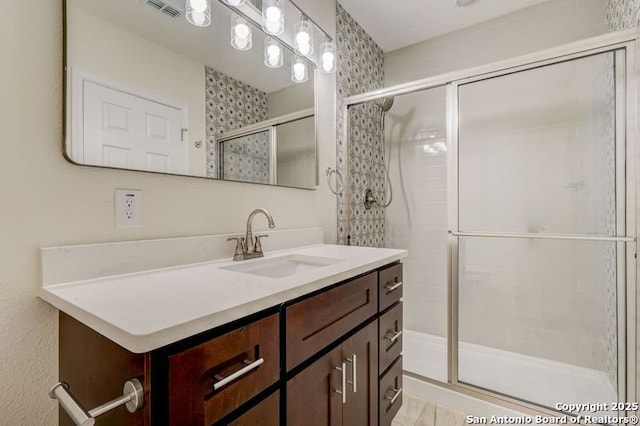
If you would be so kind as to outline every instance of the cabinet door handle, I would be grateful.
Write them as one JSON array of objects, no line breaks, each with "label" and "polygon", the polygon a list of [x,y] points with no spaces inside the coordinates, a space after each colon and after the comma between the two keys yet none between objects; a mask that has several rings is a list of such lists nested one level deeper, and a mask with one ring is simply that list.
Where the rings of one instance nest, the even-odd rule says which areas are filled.
[{"label": "cabinet door handle", "polygon": [[228,376],[224,377],[216,376],[219,381],[213,384],[213,388],[215,392],[225,386],[232,381],[246,374],[255,369],[264,363],[264,358],[260,358],[255,361],[251,362],[247,360],[243,361],[246,365]]},{"label": "cabinet door handle", "polygon": [[341,389],[335,389],[336,393],[342,396],[342,403],[346,405],[346,362],[342,362],[341,367],[335,367],[335,369],[341,372]]},{"label": "cabinet door handle", "polygon": [[392,396],[386,396],[385,399],[389,401],[390,401],[390,405],[393,405],[402,393],[402,388],[398,388],[400,389],[393,389],[394,395]]},{"label": "cabinet door handle", "polygon": [[391,343],[395,343],[395,342],[403,333],[401,329],[400,331],[392,332],[388,333],[385,337],[385,339],[390,341]]},{"label": "cabinet door handle", "polygon": [[357,356],[354,352],[354,354],[352,354],[352,358],[347,358],[347,361],[351,363],[352,365],[352,379],[351,381],[347,381],[347,383],[352,385],[353,390],[353,394],[357,392]]},{"label": "cabinet door handle", "polygon": [[404,284],[402,283],[404,282],[400,281],[399,282],[386,285],[385,288],[388,294],[399,288]]}]

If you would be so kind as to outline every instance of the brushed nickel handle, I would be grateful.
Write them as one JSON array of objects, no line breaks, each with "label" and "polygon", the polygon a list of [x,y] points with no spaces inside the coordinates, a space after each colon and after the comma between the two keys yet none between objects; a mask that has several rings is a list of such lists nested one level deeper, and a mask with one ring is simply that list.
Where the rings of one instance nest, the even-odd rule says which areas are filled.
[{"label": "brushed nickel handle", "polygon": [[393,405],[397,400],[402,393],[402,388],[396,389],[395,388],[393,389],[394,395],[392,396],[386,396],[385,399],[389,401],[390,401],[390,405]]},{"label": "brushed nickel handle", "polygon": [[352,385],[353,390],[353,394],[357,392],[357,355],[354,353],[351,358],[347,358],[347,361],[352,364],[352,380],[346,382],[351,385]]},{"label": "brushed nickel handle", "polygon": [[144,403],[144,390],[141,383],[138,379],[134,378],[124,383],[123,395],[89,411],[83,408],[79,401],[69,392],[69,385],[63,382],[59,382],[54,385],[50,391],[49,395],[52,399],[56,399],[72,420],[76,425],[87,426],[91,426],[95,424],[95,418],[112,410],[124,404],[129,412],[133,413],[143,407]]},{"label": "brushed nickel handle", "polygon": [[335,369],[341,372],[341,389],[335,389],[336,393],[342,396],[342,404],[346,404],[346,382],[347,384],[346,375],[346,362],[343,361],[341,364],[341,367],[335,367]]},{"label": "brushed nickel handle", "polygon": [[390,341],[391,343],[395,343],[395,342],[403,333],[401,329],[400,331],[392,332],[388,333],[385,337],[385,339]]},{"label": "brushed nickel handle", "polygon": [[385,286],[387,293],[390,293],[399,288],[404,284],[402,283],[404,282],[400,281],[394,284],[389,284]]},{"label": "brushed nickel handle", "polygon": [[245,367],[241,368],[240,369],[225,377],[217,376],[216,374],[215,378],[220,380],[213,385],[214,392],[216,391],[227,385],[227,384],[244,375],[255,369],[264,363],[264,358],[260,358],[255,361],[251,362],[247,360],[244,361]]}]

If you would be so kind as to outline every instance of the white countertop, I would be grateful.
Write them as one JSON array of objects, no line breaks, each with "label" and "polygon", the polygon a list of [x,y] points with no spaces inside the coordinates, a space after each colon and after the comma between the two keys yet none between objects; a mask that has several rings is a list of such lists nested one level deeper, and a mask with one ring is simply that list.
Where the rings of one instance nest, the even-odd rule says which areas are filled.
[{"label": "white countertop", "polygon": [[[208,262],[52,285],[44,285],[39,291],[38,296],[108,338],[134,353],[144,353],[164,346],[341,281],[406,257],[407,250],[331,245],[322,244],[267,253],[264,258],[235,262],[229,260]],[[247,264],[290,254],[337,258],[340,262],[284,278],[271,278],[220,269],[228,265]]]}]

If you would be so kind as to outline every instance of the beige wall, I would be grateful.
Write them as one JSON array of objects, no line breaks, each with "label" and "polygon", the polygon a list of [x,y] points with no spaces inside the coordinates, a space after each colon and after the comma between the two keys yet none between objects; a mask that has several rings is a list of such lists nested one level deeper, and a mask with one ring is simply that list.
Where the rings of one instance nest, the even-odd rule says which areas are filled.
[{"label": "beige wall", "polygon": [[[57,378],[57,311],[34,296],[39,284],[38,247],[79,243],[153,238],[242,231],[247,215],[254,207],[265,207],[271,211],[280,228],[324,225],[327,242],[335,240],[335,199],[322,180],[319,191],[310,191],[182,177],[74,166],[65,161],[61,156],[63,95],[62,54],[62,7],[60,0],[4,1],[0,24],[0,139],[3,149],[0,159],[0,381],[6,390],[0,393],[0,420],[5,425],[56,425],[56,405],[46,394]],[[320,77],[319,121],[320,169],[324,169],[335,162],[335,78],[324,76]],[[113,188],[137,188],[143,191],[143,227],[138,229],[115,229],[113,223]],[[327,18],[335,13],[333,0],[313,1],[300,1],[302,8],[312,3],[312,11],[319,11],[320,22],[333,25]]]},{"label": "beige wall", "polygon": [[[179,108],[187,108],[189,123],[189,166],[187,173],[191,175],[206,176],[205,93],[205,72],[204,65],[188,58],[75,6],[69,6],[68,11],[68,50],[69,64],[75,72],[118,89],[143,97]],[[198,150],[192,143],[197,140],[203,141],[203,146]]]}]

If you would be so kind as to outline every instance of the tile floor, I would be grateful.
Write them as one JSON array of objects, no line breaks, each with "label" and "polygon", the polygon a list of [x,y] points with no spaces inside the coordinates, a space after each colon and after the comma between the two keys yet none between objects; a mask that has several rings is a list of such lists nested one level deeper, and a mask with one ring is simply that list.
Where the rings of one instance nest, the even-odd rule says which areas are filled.
[{"label": "tile floor", "polygon": [[461,426],[466,425],[466,418],[467,414],[454,409],[427,401],[414,394],[404,392],[403,397],[403,405],[392,422],[392,426]]}]

